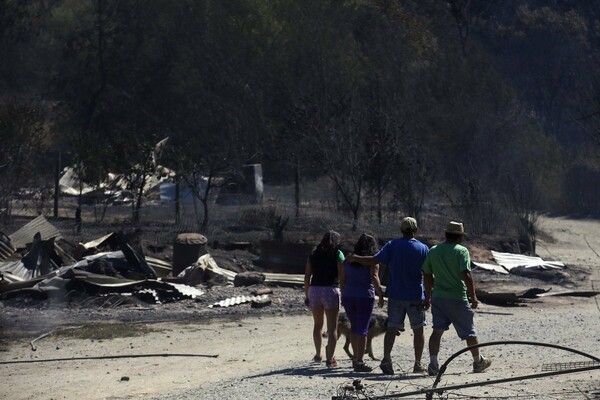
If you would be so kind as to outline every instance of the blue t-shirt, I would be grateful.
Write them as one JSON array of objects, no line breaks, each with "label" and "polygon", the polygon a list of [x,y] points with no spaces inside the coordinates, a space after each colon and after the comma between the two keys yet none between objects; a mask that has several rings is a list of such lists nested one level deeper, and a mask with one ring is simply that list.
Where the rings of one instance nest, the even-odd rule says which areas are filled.
[{"label": "blue t-shirt", "polygon": [[388,297],[395,300],[410,301],[420,301],[424,300],[424,294],[422,278],[422,265],[429,251],[428,247],[424,244],[416,239],[399,238],[388,242],[382,248],[374,257],[382,264],[388,265],[389,273],[389,281],[386,289],[386,293]]},{"label": "blue t-shirt", "polygon": [[354,265],[344,261],[343,265],[345,276],[345,285],[342,292],[342,296],[346,297],[375,298],[374,286],[372,283],[371,278],[370,267],[358,265]]}]

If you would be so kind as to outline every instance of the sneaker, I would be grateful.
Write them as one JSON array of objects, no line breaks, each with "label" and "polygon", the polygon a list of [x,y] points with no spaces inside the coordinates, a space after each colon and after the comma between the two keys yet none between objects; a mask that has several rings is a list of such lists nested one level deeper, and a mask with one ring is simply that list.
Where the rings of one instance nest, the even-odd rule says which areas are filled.
[{"label": "sneaker", "polygon": [[354,371],[357,372],[370,372],[374,369],[363,362],[359,361],[354,363]]},{"label": "sneaker", "polygon": [[337,362],[334,356],[332,359],[326,361],[326,366],[329,368],[333,368],[337,367]]},{"label": "sneaker", "polygon": [[393,365],[391,361],[389,360],[387,360],[383,359],[380,365],[380,369],[382,370],[383,374],[388,375],[393,375],[394,373]]},{"label": "sneaker", "polygon": [[475,373],[479,373],[485,371],[491,364],[491,360],[482,356],[480,356],[480,360],[478,361],[473,362],[473,372]]},{"label": "sneaker", "polygon": [[423,373],[428,371],[419,363],[415,363],[413,369],[413,373]]},{"label": "sneaker", "polygon": [[428,367],[427,371],[429,376],[437,376],[439,372],[439,365],[437,365],[429,364]]}]

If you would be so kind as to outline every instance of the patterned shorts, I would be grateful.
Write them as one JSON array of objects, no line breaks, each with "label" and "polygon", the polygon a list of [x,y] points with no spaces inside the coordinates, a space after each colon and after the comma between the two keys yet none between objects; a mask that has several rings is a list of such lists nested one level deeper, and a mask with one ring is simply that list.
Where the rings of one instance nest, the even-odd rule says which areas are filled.
[{"label": "patterned shorts", "polygon": [[310,310],[329,309],[339,309],[341,301],[341,293],[339,287],[327,286],[309,286],[309,304],[308,306]]}]

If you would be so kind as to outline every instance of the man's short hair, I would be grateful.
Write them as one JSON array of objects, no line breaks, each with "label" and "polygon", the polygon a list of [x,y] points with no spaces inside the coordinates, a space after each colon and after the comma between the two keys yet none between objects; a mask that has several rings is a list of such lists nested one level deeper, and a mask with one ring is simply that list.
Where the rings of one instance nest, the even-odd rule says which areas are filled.
[{"label": "man's short hair", "polygon": [[412,217],[406,217],[402,219],[400,226],[401,231],[404,232],[409,233],[417,231],[418,228],[416,219]]}]

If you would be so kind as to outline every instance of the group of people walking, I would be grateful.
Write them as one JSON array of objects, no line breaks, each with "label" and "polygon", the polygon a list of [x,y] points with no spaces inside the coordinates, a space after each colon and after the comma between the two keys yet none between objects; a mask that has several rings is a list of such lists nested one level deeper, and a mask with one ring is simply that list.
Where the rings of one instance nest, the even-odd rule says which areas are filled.
[{"label": "group of people walking", "polygon": [[[346,258],[340,249],[340,235],[332,230],[327,232],[308,258],[305,275],[305,304],[311,310],[314,322],[313,335],[315,349],[314,362],[322,362],[322,333],[325,322],[328,334],[325,349],[325,359],[327,367],[338,366],[334,356],[337,339],[337,327],[340,305],[343,305],[351,325],[350,342],[354,353],[353,368],[355,372],[369,372],[373,369],[363,361],[370,322],[377,294],[379,308],[384,306],[384,297],[388,297],[388,322],[384,340],[384,356],[379,366],[384,374],[395,374],[391,355],[396,336],[405,329],[406,316],[413,332],[414,359],[413,372],[437,375],[440,367],[438,357],[442,335],[452,324],[460,339],[465,341],[469,347],[479,344],[473,316],[478,304],[471,272],[470,255],[468,249],[461,244],[465,234],[463,223],[450,221],[445,230],[445,241],[430,248],[416,238],[418,227],[415,218],[407,217],[400,222],[402,237],[389,241],[380,250],[374,237],[363,233],[356,243],[353,253]],[[429,338],[429,363],[426,369],[421,363],[425,342],[424,328],[427,324],[426,313],[430,308],[432,316],[432,332]],[[482,372],[491,365],[491,359],[481,356],[478,346],[470,349],[473,359],[473,372]],[[380,265],[385,265],[390,273],[385,290],[380,281],[379,272]]]}]

